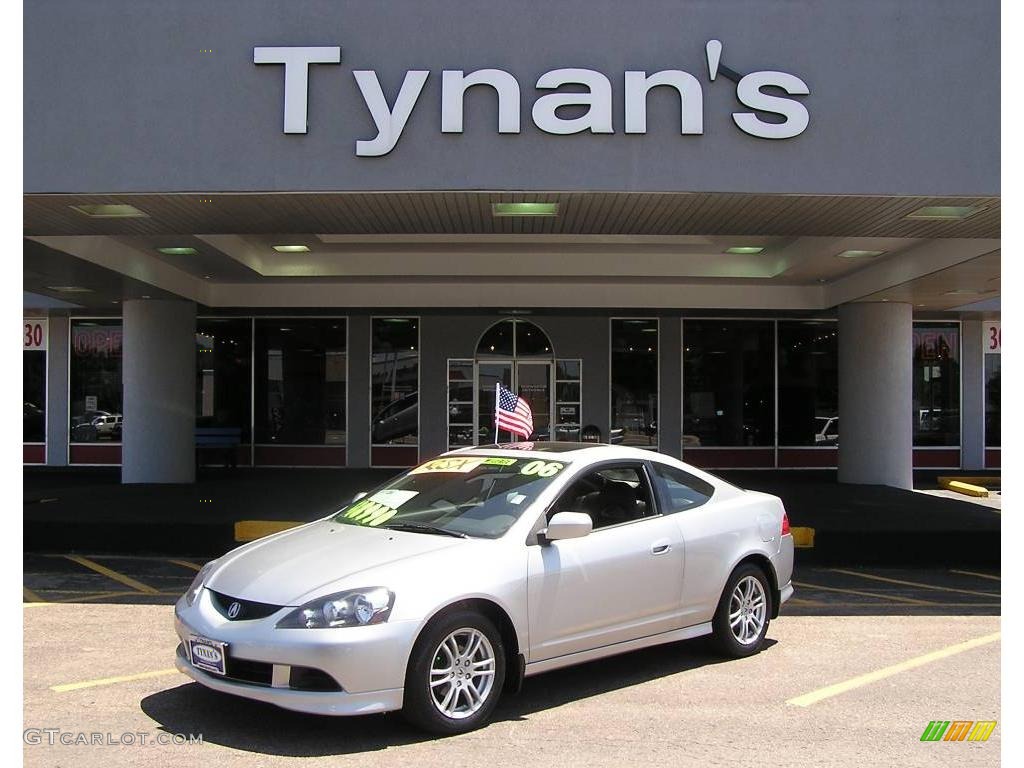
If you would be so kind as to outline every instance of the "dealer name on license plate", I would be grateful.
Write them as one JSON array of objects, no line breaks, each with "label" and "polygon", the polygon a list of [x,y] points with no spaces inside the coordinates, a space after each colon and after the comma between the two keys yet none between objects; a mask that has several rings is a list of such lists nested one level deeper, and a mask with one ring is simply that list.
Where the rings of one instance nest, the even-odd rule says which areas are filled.
[{"label": "dealer name on license plate", "polygon": [[189,637],[189,654],[191,662],[197,668],[216,674],[225,675],[226,644],[221,642],[194,635]]}]

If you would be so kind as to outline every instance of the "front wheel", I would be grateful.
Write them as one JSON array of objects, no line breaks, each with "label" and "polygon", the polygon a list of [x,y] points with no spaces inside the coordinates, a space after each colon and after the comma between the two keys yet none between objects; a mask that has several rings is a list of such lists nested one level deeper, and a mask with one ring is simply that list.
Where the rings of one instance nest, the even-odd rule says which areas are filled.
[{"label": "front wheel", "polygon": [[482,726],[489,718],[498,701],[505,677],[505,656],[500,634],[488,618],[472,611],[460,611],[442,617],[428,626],[414,647],[406,677],[404,715],[412,724],[430,732],[447,735],[466,732]]},{"label": "front wheel", "polygon": [[739,566],[730,576],[722,595],[712,623],[714,644],[725,655],[737,658],[753,655],[761,651],[770,621],[771,611],[771,591],[764,571],[754,564],[749,563]]}]

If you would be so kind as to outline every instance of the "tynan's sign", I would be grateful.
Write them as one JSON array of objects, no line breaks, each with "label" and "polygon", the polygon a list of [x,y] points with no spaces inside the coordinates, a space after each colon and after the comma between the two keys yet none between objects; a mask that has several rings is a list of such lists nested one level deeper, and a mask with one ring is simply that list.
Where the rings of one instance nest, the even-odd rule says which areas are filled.
[{"label": "tynan's sign", "polygon": [[[715,81],[719,74],[735,83],[737,100],[750,110],[731,113],[737,128],[752,136],[767,139],[787,139],[800,135],[809,125],[809,113],[802,102],[792,97],[809,95],[809,88],[798,76],[778,71],[757,71],[742,75],[721,64],[722,43],[713,39],[705,45],[709,81]],[[532,121],[540,130],[561,136],[579,133],[614,134],[611,81],[602,73],[591,69],[567,68],[548,71],[540,76],[535,85],[537,90],[553,92],[539,96],[532,105]],[[352,74],[378,132],[374,138],[356,141],[356,156],[384,156],[396,146],[431,72],[427,70],[408,70],[394,103],[389,105],[374,70],[355,70]],[[649,74],[643,70],[624,72],[624,133],[644,135],[647,131],[647,94],[652,88],[664,86],[675,89],[680,98],[680,135],[703,135],[703,92],[699,79],[684,70],[669,69]],[[520,84],[512,73],[497,69],[482,69],[471,72],[444,69],[441,73],[441,133],[463,133],[464,92],[475,86],[488,86],[498,94],[498,133],[520,134],[521,110]],[[319,47],[254,47],[253,63],[284,65],[284,110],[283,131],[287,134],[306,134],[309,67],[313,64],[341,64],[341,46]],[[571,118],[558,116],[558,109],[565,106],[585,107],[584,114]],[[569,92],[557,90],[566,85],[586,90]],[[765,120],[763,115],[774,115],[779,119]]]}]

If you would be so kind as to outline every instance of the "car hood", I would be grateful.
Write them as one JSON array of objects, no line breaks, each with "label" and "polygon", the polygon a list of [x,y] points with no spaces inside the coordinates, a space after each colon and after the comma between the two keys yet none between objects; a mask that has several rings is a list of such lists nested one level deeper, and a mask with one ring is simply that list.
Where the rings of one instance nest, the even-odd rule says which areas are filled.
[{"label": "car hood", "polygon": [[[323,519],[252,543],[223,556],[206,583],[207,587],[232,597],[277,605],[299,605],[331,585],[366,570],[416,558],[442,550],[466,545],[468,541],[439,535],[395,531],[337,523]],[[371,587],[379,584],[350,584],[345,587]]]}]

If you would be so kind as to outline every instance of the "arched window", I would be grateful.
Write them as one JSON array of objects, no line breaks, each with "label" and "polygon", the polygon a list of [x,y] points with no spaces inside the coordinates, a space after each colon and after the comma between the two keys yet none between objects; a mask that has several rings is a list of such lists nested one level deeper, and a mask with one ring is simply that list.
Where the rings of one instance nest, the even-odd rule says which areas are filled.
[{"label": "arched window", "polygon": [[523,359],[550,360],[554,358],[553,347],[546,333],[537,325],[529,321],[518,319],[505,319],[494,324],[483,333],[477,346],[476,357],[482,360],[493,359],[516,360]]}]

